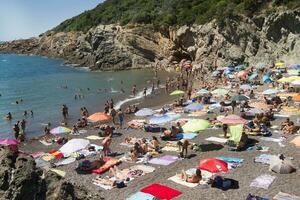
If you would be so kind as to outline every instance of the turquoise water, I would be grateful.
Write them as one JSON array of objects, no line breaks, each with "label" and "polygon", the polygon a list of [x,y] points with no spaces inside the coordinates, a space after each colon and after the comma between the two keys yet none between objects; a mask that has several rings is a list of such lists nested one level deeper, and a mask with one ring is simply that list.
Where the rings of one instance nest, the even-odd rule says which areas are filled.
[{"label": "turquoise water", "polygon": [[[78,69],[63,65],[63,61],[34,56],[27,56],[7,54],[0,54],[0,95],[0,116],[5,116],[8,112],[12,112],[13,120],[10,122],[0,119],[0,137],[13,137],[11,127],[18,120],[23,119],[23,111],[33,110],[34,116],[33,118],[29,116],[26,118],[27,124],[27,136],[31,137],[42,134],[43,124],[51,122],[53,128],[62,120],[61,111],[62,104],[66,104],[69,108],[71,122],[76,121],[80,116],[80,107],[86,106],[90,113],[99,111],[103,111],[104,103],[112,98],[119,105],[123,102],[128,101],[131,89],[133,84],[137,84],[140,89],[144,87],[147,81],[152,80],[153,76],[153,71],[142,70],[114,72],[90,72],[82,68]],[[83,94],[85,98],[77,100],[74,99],[75,94]],[[15,102],[23,98],[23,102],[17,105]],[[125,94],[120,92],[121,88],[125,90]],[[67,86],[66,90],[63,86]],[[164,74],[159,75],[164,76]],[[122,79],[123,85],[121,83]]]}]

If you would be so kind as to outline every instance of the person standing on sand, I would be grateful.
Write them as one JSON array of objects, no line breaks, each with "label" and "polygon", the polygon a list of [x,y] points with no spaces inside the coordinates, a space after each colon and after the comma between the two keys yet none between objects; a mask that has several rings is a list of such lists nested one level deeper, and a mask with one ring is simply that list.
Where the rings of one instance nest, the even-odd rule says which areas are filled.
[{"label": "person standing on sand", "polygon": [[103,154],[104,156],[108,156],[108,155],[110,152],[111,136],[112,135],[109,135],[106,137],[105,138],[102,142],[103,149],[102,152],[103,150]]},{"label": "person standing on sand", "polygon": [[136,96],[137,91],[136,86],[135,84],[132,89],[132,95],[135,96]]},{"label": "person standing on sand", "polygon": [[120,108],[117,114],[117,115],[119,119],[120,128],[124,127],[123,126],[124,119],[124,115],[121,109]]},{"label": "person standing on sand", "polygon": [[143,92],[143,96],[146,97],[147,95],[147,87],[144,87]]},{"label": "person standing on sand", "polygon": [[112,118],[113,124],[115,124],[115,118],[117,114],[116,110],[113,108],[112,108],[110,112],[110,114]]}]

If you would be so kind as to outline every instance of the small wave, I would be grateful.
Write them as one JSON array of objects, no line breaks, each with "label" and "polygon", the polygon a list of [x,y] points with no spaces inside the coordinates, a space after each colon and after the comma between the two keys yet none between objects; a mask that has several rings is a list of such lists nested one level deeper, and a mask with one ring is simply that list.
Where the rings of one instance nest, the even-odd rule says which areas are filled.
[{"label": "small wave", "polygon": [[120,92],[116,90],[115,91],[112,87],[110,93],[118,93]]},{"label": "small wave", "polygon": [[110,77],[112,78],[108,78],[107,81],[109,82],[114,81],[114,78]]},{"label": "small wave", "polygon": [[[136,100],[141,99],[144,97],[143,92],[144,91],[141,91],[135,96],[130,95],[130,97],[116,103],[115,108],[117,109],[121,108],[122,105],[129,102]],[[147,91],[147,96],[151,95],[151,88],[148,88]]]},{"label": "small wave", "polygon": [[7,62],[7,60],[3,59],[4,60],[0,60],[3,62]]}]

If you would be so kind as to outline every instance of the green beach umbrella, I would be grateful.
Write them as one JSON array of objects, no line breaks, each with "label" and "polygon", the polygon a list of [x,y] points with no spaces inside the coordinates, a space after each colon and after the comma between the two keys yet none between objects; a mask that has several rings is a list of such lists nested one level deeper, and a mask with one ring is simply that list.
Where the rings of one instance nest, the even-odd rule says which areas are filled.
[{"label": "green beach umbrella", "polygon": [[208,128],[210,125],[209,121],[202,119],[192,119],[190,120],[182,127],[184,132],[187,133],[193,133],[197,132],[202,131]]},{"label": "green beach umbrella", "polygon": [[212,94],[222,96],[220,95],[225,95],[229,93],[229,91],[223,88],[219,88],[214,90],[213,89]]},{"label": "green beach umbrella", "polygon": [[242,95],[237,95],[235,96],[234,96],[230,99],[233,101],[238,101],[236,102],[244,101],[248,101],[250,98],[246,96]]},{"label": "green beach umbrella", "polygon": [[176,90],[174,91],[169,95],[173,96],[177,96],[185,94],[185,92],[180,90]]}]

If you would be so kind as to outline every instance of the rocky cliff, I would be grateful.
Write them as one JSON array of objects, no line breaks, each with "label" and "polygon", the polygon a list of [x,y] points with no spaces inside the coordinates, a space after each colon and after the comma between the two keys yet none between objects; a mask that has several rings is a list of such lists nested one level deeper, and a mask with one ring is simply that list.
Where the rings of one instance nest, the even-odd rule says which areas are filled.
[{"label": "rocky cliff", "polygon": [[91,29],[86,33],[78,32],[58,33],[48,32],[36,38],[14,41],[0,45],[0,52],[9,52],[25,54],[33,54],[65,59],[67,63],[77,64],[88,67],[93,70],[116,70],[151,67],[159,60],[165,67],[174,62],[186,58],[193,60],[195,64],[214,65],[226,65],[245,62],[269,64],[277,59],[284,59],[292,63],[300,52],[300,10],[294,10],[292,11],[279,12],[268,14],[263,14],[255,17],[235,16],[225,19],[220,22],[213,21],[203,25],[184,26],[165,30],[156,31],[143,25],[127,26],[123,27],[116,25],[100,25]]},{"label": "rocky cliff", "polygon": [[97,195],[92,195],[87,192],[86,188],[79,187],[72,184],[52,172],[48,171],[42,170],[36,167],[34,160],[30,157],[26,156],[18,156],[12,153],[8,150],[1,147],[0,150],[0,161],[1,165],[0,172],[0,200],[69,200],[98,200],[102,198]]}]

